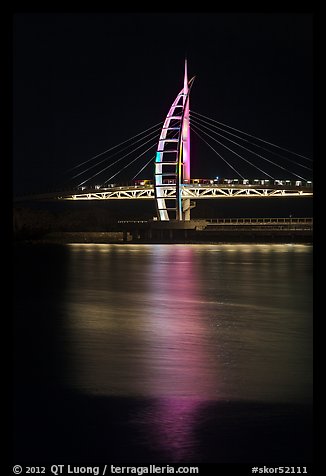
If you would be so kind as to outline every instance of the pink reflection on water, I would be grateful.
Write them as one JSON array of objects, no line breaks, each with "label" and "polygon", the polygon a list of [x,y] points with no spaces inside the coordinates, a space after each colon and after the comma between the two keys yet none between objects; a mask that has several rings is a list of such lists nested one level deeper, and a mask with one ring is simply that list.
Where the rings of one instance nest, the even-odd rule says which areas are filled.
[{"label": "pink reflection on water", "polygon": [[216,381],[216,361],[209,351],[209,328],[207,317],[203,311],[205,304],[200,285],[200,269],[197,269],[195,250],[190,246],[178,247],[163,246],[153,258],[151,273],[159,278],[153,280],[153,288],[149,294],[156,305],[156,311],[149,323],[151,336],[147,350],[150,360],[150,377],[147,381],[146,393],[156,397],[146,410],[142,411],[137,417],[143,423],[144,436],[153,450],[165,454],[169,461],[184,461],[196,452],[196,436],[195,428],[200,416],[200,408],[209,400],[215,400],[218,392]]},{"label": "pink reflection on water", "polygon": [[218,393],[216,374],[216,359],[211,346],[211,336],[207,314],[204,310],[206,305],[203,292],[200,287],[200,269],[197,269],[196,254],[194,249],[188,246],[180,247],[173,247],[165,246],[160,248],[153,258],[151,275],[156,277],[152,282],[152,287],[148,295],[151,301],[150,308],[156,310],[147,322],[151,338],[147,342],[146,351],[148,356],[149,364],[147,386],[147,393],[153,396],[188,396],[215,399]]},{"label": "pink reflection on water", "polygon": [[185,461],[190,461],[197,456],[199,444],[196,435],[196,425],[199,421],[200,415],[200,410],[204,403],[200,398],[190,397],[163,397],[155,400],[145,409],[138,414],[136,424],[143,429],[143,437],[145,445],[152,451],[156,452],[167,461],[174,463]]}]

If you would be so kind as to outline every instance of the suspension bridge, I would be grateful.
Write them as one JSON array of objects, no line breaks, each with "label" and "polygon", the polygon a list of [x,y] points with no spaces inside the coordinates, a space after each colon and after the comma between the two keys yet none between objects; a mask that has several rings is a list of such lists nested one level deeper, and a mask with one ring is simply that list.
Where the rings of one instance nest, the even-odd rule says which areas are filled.
[{"label": "suspension bridge", "polygon": [[[128,139],[68,169],[72,185],[64,190],[21,198],[29,199],[58,200],[155,200],[158,222],[191,222],[191,209],[194,208],[197,200],[210,199],[296,197],[309,197],[313,195],[313,184],[310,177],[312,171],[310,158],[287,149],[230,126],[190,109],[190,93],[196,77],[188,80],[187,59],[185,62],[183,86],[173,102],[164,121],[156,124]],[[191,178],[190,134],[193,134],[205,144],[229,172],[228,176],[207,178]],[[119,182],[117,178],[132,167],[134,171],[133,178]],[[138,178],[152,167],[152,172],[146,172],[151,177],[144,179]],[[140,159],[146,160],[136,172],[134,168],[139,163]],[[248,178],[248,168],[252,169],[253,176],[258,178]],[[242,171],[241,166],[246,166],[246,172]],[[152,155],[151,149],[156,149],[156,153]]]}]

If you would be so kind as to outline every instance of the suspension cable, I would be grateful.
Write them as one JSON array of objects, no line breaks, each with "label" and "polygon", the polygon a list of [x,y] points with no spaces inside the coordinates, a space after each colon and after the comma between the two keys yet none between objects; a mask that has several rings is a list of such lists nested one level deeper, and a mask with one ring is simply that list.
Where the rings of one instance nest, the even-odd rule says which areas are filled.
[{"label": "suspension cable", "polygon": [[[122,160],[126,157],[128,156],[136,150],[137,150],[142,147],[153,139],[154,138],[151,138],[143,144],[142,144],[128,153],[126,154],[122,157],[118,159],[114,162],[105,167],[90,177],[79,184],[76,186],[78,187],[82,185],[101,173],[110,168],[114,165]],[[153,145],[157,143],[157,141],[155,138],[155,142]]]},{"label": "suspension cable", "polygon": [[143,152],[130,162],[121,169],[120,170],[105,181],[104,184],[108,182],[113,178],[120,173],[125,169],[129,167],[131,164],[137,160],[147,152],[155,146],[156,146],[156,141],[155,143]]},{"label": "suspension cable", "polygon": [[245,178],[230,164],[230,163],[215,150],[200,134],[194,129],[193,130],[198,137],[202,140],[226,163],[231,168],[243,179]]},{"label": "suspension cable", "polygon": [[298,166],[306,169],[311,171],[313,169],[310,167],[308,167],[293,160],[289,158],[279,154],[278,153],[260,145],[254,142],[237,135],[218,126],[193,115],[192,118],[193,120],[196,119],[202,123],[204,123],[209,125],[221,131],[239,139],[255,146],[268,152],[269,153],[286,160]]},{"label": "suspension cable", "polygon": [[151,162],[155,159],[155,154],[137,173],[131,180],[133,180],[147,167],[150,163]]},{"label": "suspension cable", "polygon": [[[73,179],[81,175],[82,175],[91,169],[98,166],[102,163],[112,158],[118,154],[119,154],[125,150],[130,148],[132,145],[137,143],[148,137],[159,130],[161,129],[159,128],[157,129],[156,129],[145,136],[143,138],[139,139],[132,144],[131,144],[116,152],[109,157],[105,158],[93,165],[92,165],[83,171],[80,172],[73,176],[72,179]],[[142,147],[143,144],[144,146],[147,142],[146,142],[138,147]],[[113,165],[117,162],[115,162],[111,164]],[[136,150],[138,149],[133,149]]]},{"label": "suspension cable", "polygon": [[272,143],[245,132],[217,121],[199,113],[195,111],[191,111],[191,112],[203,117],[204,117],[212,121],[236,131],[244,134],[248,136],[256,139],[263,142],[293,154],[311,162],[313,160],[309,158],[300,154],[298,154],[288,149],[284,148]]},{"label": "suspension cable", "polygon": [[[253,151],[234,141],[215,131],[204,125],[202,125],[199,121],[199,125],[200,125],[205,128],[227,140],[253,154],[261,158],[266,161],[270,162],[271,163],[275,166],[280,168],[303,180],[307,180],[307,179],[295,173],[276,163]],[[198,121],[194,120],[194,117],[192,120],[198,125]]]},{"label": "suspension cable", "polygon": [[95,158],[99,157],[112,150],[130,141],[136,137],[143,134],[151,129],[160,125],[163,124],[163,121],[160,121],[160,122],[135,135],[128,139],[104,151],[94,156],[87,160],[68,169],[67,170],[66,172],[70,172],[69,171],[79,167],[88,162],[95,159]]},{"label": "suspension cable", "polygon": [[243,160],[251,165],[255,168],[260,171],[264,174],[268,176],[274,180],[275,178],[266,172],[261,169],[257,166],[248,160],[243,157],[239,154],[228,147],[198,127],[198,125],[193,126],[197,128],[200,130],[200,131],[218,143],[223,147],[224,147],[234,154],[236,155]]}]

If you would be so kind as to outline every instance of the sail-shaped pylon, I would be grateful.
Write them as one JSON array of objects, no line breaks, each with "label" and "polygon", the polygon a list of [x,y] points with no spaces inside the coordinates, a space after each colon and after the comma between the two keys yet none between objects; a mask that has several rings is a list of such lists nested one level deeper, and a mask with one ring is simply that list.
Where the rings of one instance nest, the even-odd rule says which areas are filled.
[{"label": "sail-shaped pylon", "polygon": [[[190,220],[190,199],[182,199],[182,185],[190,183],[190,134],[189,111],[189,95],[195,76],[188,82],[187,65],[187,60],[185,60],[184,86],[177,96],[169,110],[162,128],[158,144],[155,161],[155,169],[154,182],[155,196],[158,219],[162,221],[176,220],[183,221]],[[167,184],[171,190],[171,184],[175,184],[175,193],[167,192]]]}]

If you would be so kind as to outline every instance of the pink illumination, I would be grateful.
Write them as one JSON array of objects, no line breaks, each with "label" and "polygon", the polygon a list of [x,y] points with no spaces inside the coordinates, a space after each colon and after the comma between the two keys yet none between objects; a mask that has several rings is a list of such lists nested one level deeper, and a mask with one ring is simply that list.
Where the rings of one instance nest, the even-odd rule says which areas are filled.
[{"label": "pink illumination", "polygon": [[165,142],[167,135],[167,130],[171,125],[171,121],[176,117],[181,117],[180,112],[178,106],[182,100],[183,88],[177,96],[169,110],[168,114],[164,122],[162,130],[160,135],[158,147],[156,154],[155,163],[155,176],[154,174],[157,206],[159,213],[159,219],[163,221],[168,221],[169,217],[168,213],[165,209],[166,203],[164,197],[164,190],[159,186],[163,184],[162,180],[162,176],[164,161],[163,159]]},{"label": "pink illumination", "polygon": [[171,396],[167,397],[159,397],[151,400],[147,407],[136,416],[136,421],[141,423],[144,433],[144,438],[148,439],[148,443],[151,449],[158,451],[164,456],[166,460],[174,464],[196,457],[200,457],[196,429],[202,418],[202,410],[206,408],[208,402],[202,398],[194,397],[178,397]]},{"label": "pink illumination", "polygon": [[183,182],[190,183],[190,137],[189,114],[189,91],[188,82],[187,63],[187,59],[185,59],[184,87],[183,91],[184,95],[183,97],[184,113],[184,117],[182,131],[182,136],[183,158]]},{"label": "pink illumination", "polygon": [[[189,96],[194,77],[188,82],[187,63],[185,59],[184,83],[183,87],[170,108],[165,120],[160,136],[155,159],[155,170],[154,177],[156,206],[159,220],[164,221],[169,221],[170,217],[182,221],[190,220],[190,199],[182,199],[182,191],[184,184],[190,184],[190,134],[189,111]],[[175,198],[166,198],[163,180],[168,180],[167,176],[175,181],[166,183],[175,183],[176,187]],[[169,143],[176,142],[177,144],[174,150],[169,149]],[[170,131],[178,130],[178,137],[174,134]],[[175,165],[175,171],[170,167]]]},{"label": "pink illumination", "polygon": [[[142,437],[152,450],[157,451],[166,460],[174,464],[200,456],[200,447],[198,443],[198,426],[203,420],[202,410],[219,397],[222,383],[219,376],[219,369],[212,357],[218,349],[210,346],[208,337],[211,333],[211,325],[207,317],[201,274],[196,249],[184,245],[173,250],[168,244],[158,247],[152,255],[150,273],[158,278],[149,282],[147,306],[156,311],[147,313],[146,360],[148,367],[146,371],[147,380],[142,382],[142,391],[149,399],[148,405],[139,411],[135,418],[142,429]],[[160,278],[168,275],[168,279]]]}]

